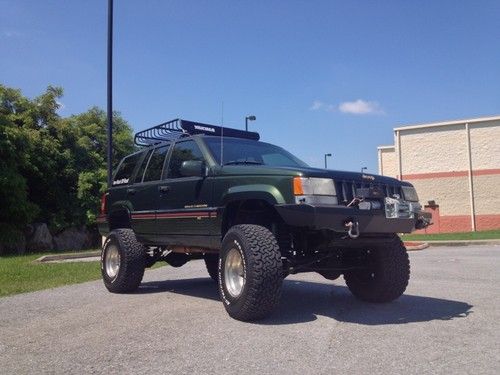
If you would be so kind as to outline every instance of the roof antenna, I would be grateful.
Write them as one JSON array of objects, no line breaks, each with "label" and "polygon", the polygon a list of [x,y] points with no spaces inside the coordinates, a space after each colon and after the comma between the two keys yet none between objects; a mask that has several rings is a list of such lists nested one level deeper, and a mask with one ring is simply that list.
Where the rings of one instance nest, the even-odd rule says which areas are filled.
[{"label": "roof antenna", "polygon": [[221,168],[224,164],[223,159],[223,140],[224,134],[223,136],[224,130],[224,103],[222,100],[221,107],[221,150],[220,154],[221,156],[220,160],[221,164]]}]

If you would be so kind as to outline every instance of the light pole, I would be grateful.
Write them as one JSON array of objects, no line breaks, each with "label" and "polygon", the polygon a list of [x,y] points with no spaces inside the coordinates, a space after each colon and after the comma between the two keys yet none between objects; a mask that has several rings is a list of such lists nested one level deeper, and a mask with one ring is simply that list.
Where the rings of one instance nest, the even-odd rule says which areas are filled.
[{"label": "light pole", "polygon": [[254,121],[256,120],[256,116],[252,115],[248,116],[246,116],[245,119],[245,131],[248,131],[248,121]]},{"label": "light pole", "polygon": [[327,169],[327,157],[331,157],[333,155],[330,153],[326,153],[328,154],[324,154],[324,159],[325,169]]},{"label": "light pole", "polygon": [[367,167],[362,167],[361,169],[361,173],[364,173],[365,170],[367,170]]},{"label": "light pole", "polygon": [[112,103],[112,61],[113,39],[113,0],[108,0],[108,13],[107,58],[107,168],[107,180],[108,188],[112,187],[112,144],[113,146],[112,137],[112,110],[113,112]]}]

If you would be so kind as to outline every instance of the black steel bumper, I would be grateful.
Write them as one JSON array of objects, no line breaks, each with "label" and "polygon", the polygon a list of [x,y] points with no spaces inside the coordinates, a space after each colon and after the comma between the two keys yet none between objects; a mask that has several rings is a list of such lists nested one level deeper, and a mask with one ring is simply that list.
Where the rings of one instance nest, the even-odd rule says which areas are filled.
[{"label": "black steel bumper", "polygon": [[316,230],[326,229],[338,232],[347,232],[346,222],[357,222],[360,234],[369,233],[409,233],[417,228],[420,218],[386,218],[384,210],[362,210],[357,208],[353,208],[340,206],[315,206],[307,204],[287,204],[275,206],[278,212],[287,225],[298,227],[304,227]]}]

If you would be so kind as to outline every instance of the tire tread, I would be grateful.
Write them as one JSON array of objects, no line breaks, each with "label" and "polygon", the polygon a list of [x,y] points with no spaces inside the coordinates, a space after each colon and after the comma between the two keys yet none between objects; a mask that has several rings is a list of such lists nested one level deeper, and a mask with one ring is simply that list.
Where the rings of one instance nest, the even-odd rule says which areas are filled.
[{"label": "tire tread", "polygon": [[281,288],[283,280],[283,273],[281,255],[278,244],[274,235],[266,228],[259,225],[247,224],[233,226],[228,232],[223,243],[223,248],[226,240],[233,233],[242,238],[249,263],[253,269],[247,271],[247,275],[251,275],[252,279],[245,281],[249,287],[246,292],[244,302],[240,308],[236,310],[225,307],[233,318],[244,321],[248,321],[260,319],[269,315],[275,308],[279,302],[281,294]]},{"label": "tire tread", "polygon": [[379,246],[375,246],[376,258],[375,260],[379,278],[370,283],[362,282],[357,278],[355,272],[348,272],[344,274],[344,278],[347,285],[351,292],[358,298],[364,301],[378,303],[384,303],[392,301],[401,296],[407,288],[410,275],[410,264],[407,251],[403,243],[397,235],[389,242]]},{"label": "tire tread", "polygon": [[108,241],[116,239],[121,250],[120,254],[121,258],[119,271],[117,276],[114,281],[107,280],[104,267],[102,266],[103,277],[105,285],[110,292],[117,293],[127,293],[135,291],[139,286],[142,281],[146,264],[146,247],[137,241],[135,234],[132,229],[123,229],[114,229],[108,237]]}]

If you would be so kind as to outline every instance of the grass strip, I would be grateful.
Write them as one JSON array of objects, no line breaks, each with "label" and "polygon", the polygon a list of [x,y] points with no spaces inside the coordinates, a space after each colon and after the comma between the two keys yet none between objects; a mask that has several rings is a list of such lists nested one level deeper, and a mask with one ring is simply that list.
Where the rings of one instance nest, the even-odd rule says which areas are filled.
[{"label": "grass strip", "polygon": [[[40,253],[20,256],[6,256],[0,257],[0,297],[52,288],[65,285],[82,283],[89,281],[101,279],[100,262],[96,261],[89,262],[59,263],[39,263],[34,261],[44,255],[49,255]],[[167,264],[164,262],[158,262],[153,268]]]},{"label": "grass strip", "polygon": [[489,230],[491,231],[469,232],[448,233],[426,234],[406,234],[399,236],[405,241],[428,241],[439,240],[443,241],[464,240],[487,240],[500,239],[500,230]]}]

